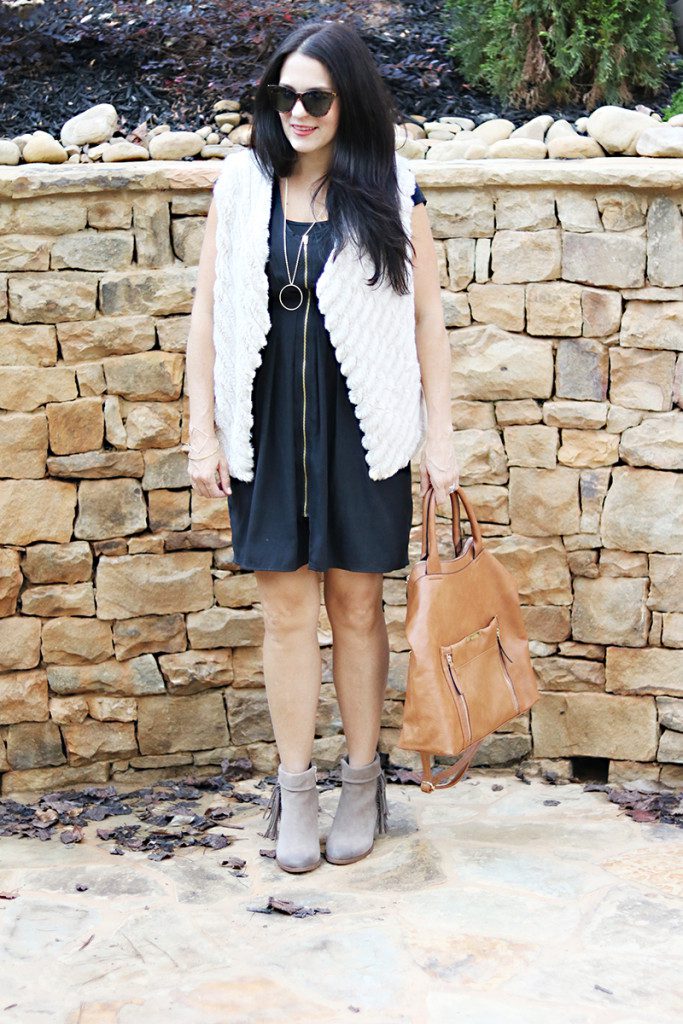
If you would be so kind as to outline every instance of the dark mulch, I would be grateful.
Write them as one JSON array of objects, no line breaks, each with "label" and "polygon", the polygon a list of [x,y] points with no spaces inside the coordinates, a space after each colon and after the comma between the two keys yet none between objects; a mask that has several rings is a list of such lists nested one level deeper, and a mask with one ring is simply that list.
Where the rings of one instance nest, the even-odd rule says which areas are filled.
[{"label": "dark mulch", "polygon": [[[3,29],[0,35],[0,136],[11,136],[41,128],[57,135],[66,119],[98,102],[113,103],[119,114],[124,135],[146,121],[148,128],[166,122],[176,129],[193,129],[210,120],[213,104],[221,98],[239,99],[247,112],[251,109],[251,97],[264,63],[276,42],[300,21],[312,18],[344,18],[357,26],[371,50],[403,116],[419,114],[432,119],[447,114],[473,117],[477,121],[485,115],[506,116],[519,125],[533,116],[528,111],[509,108],[465,83],[447,54],[447,23],[442,0],[257,0],[197,0],[185,3],[174,0],[83,0],[48,0],[29,17],[9,14],[2,6]],[[683,80],[683,59],[673,53],[664,85],[658,96],[636,95],[633,99],[661,112]],[[587,111],[578,106],[546,111],[572,120]]]}]

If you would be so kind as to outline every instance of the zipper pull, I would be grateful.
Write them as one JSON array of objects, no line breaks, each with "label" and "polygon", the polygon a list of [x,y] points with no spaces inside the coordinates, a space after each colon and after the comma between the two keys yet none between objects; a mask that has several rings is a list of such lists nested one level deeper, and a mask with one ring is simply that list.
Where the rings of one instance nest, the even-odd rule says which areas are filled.
[{"label": "zipper pull", "polygon": [[500,631],[497,626],[496,631],[497,639],[501,650],[507,659],[511,662],[513,661],[505,651],[501,640]]},{"label": "zipper pull", "polygon": [[453,661],[451,652],[446,650],[446,660],[448,664],[449,668],[449,674],[452,682],[457,692],[462,696],[462,691],[460,685],[458,681],[457,674],[453,670],[452,665]]}]

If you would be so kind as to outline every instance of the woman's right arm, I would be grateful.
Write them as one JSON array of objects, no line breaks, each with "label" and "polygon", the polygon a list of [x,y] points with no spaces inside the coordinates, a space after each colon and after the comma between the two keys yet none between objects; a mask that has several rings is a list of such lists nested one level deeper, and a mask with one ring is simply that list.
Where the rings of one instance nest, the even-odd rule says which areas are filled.
[{"label": "woman's right arm", "polygon": [[216,254],[216,216],[215,199],[212,199],[207,216],[205,231],[200,254],[194,299],[186,348],[186,391],[189,402],[189,439],[188,474],[197,493],[207,497],[220,497],[231,492],[227,462],[216,437],[214,421],[214,377],[213,306]]}]

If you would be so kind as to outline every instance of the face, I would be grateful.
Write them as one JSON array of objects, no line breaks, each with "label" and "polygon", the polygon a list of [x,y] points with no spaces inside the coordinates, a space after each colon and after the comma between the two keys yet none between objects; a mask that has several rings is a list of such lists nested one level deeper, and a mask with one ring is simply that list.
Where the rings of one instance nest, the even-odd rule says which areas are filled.
[{"label": "face", "polygon": [[[290,113],[279,113],[284,133],[292,146],[298,152],[304,154],[320,150],[331,145],[337,129],[339,118],[339,96],[335,96],[328,113],[321,117],[314,117],[306,110],[301,99],[297,99]],[[320,61],[298,53],[292,53],[286,58],[281,68],[279,84],[288,86],[297,92],[302,93],[310,89],[322,89],[336,91],[328,70]]]}]

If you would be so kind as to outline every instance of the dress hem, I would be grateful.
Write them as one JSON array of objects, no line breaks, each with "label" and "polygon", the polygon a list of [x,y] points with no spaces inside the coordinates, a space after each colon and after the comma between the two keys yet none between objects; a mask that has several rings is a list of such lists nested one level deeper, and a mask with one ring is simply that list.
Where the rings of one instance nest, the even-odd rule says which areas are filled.
[{"label": "dress hem", "polygon": [[309,562],[304,562],[299,565],[294,567],[252,566],[243,564],[234,556],[234,562],[242,571],[265,571],[294,572],[308,564],[310,570],[316,572],[324,572],[330,569],[340,569],[347,571],[361,573],[377,573],[384,574],[408,567],[410,563],[406,562],[399,565],[395,565],[385,568],[369,568],[365,567],[361,568],[350,568],[345,565],[329,565],[324,568],[311,565]]}]

